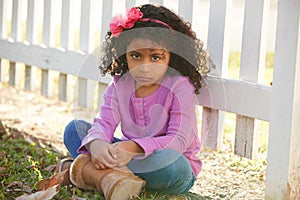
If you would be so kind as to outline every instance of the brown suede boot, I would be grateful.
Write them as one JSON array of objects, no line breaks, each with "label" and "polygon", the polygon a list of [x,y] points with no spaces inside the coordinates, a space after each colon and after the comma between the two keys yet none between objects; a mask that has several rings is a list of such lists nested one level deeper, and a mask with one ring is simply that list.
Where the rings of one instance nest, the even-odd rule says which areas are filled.
[{"label": "brown suede boot", "polygon": [[90,155],[80,154],[74,161],[71,165],[70,172],[70,179],[73,184],[78,187],[82,189],[92,190],[96,190],[105,196],[106,200],[127,200],[134,196],[138,195],[143,187],[145,186],[145,181],[140,178],[136,176],[126,167],[112,169],[98,170],[95,168],[91,161]]},{"label": "brown suede boot", "polygon": [[72,184],[70,180],[70,176],[69,173],[71,164],[73,161],[73,159],[69,158],[65,158],[58,162],[58,164],[56,166],[56,170],[55,168],[56,174],[62,173],[60,172],[67,171],[63,174],[64,178],[63,176],[63,183],[62,181],[61,186],[73,185]]}]

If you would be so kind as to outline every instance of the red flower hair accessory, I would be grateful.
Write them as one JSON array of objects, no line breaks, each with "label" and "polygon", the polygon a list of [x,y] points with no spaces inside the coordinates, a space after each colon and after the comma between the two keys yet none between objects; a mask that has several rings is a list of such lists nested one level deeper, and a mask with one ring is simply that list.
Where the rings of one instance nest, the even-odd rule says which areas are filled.
[{"label": "red flower hair accessory", "polygon": [[119,35],[124,31],[122,30],[132,28],[137,21],[142,18],[143,14],[140,10],[134,7],[128,10],[126,16],[124,17],[120,15],[117,16],[113,18],[112,22],[110,24],[110,29],[114,37],[119,37]]}]

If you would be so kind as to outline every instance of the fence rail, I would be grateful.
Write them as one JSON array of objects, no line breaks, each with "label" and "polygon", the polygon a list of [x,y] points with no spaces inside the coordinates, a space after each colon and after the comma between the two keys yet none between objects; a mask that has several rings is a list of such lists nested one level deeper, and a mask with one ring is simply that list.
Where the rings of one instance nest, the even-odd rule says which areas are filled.
[{"label": "fence rail", "polygon": [[[300,149],[300,130],[299,125],[300,117],[296,110],[300,113],[299,81],[300,77],[299,61],[300,57],[299,21],[300,3],[296,0],[282,0],[278,2],[270,0],[200,0],[180,1],[164,0],[156,1],[112,0],[47,0],[41,1],[35,0],[19,1],[0,0],[0,81],[32,90],[39,86],[41,95],[50,96],[57,95],[58,99],[64,101],[76,101],[79,106],[95,110],[102,101],[102,96],[110,77],[101,77],[97,67],[95,52],[103,39],[112,15],[118,12],[124,12],[125,8],[148,2],[163,4],[173,9],[193,25],[200,38],[207,44],[216,67],[211,73],[207,80],[207,87],[203,87],[198,98],[198,104],[203,106],[201,135],[205,146],[212,148],[218,148],[222,147],[224,112],[236,113],[235,143],[235,154],[249,158],[256,158],[258,150],[257,139],[257,120],[267,121],[271,124],[268,157],[268,167],[266,199],[289,199],[298,198],[300,194]],[[276,43],[274,64],[275,68],[273,86],[263,84],[263,80],[270,20],[269,16],[271,11],[276,13]],[[228,71],[229,55],[234,39],[230,38],[239,36],[233,31],[236,23],[236,14],[242,10],[241,48],[240,69],[238,80],[228,78]],[[76,91],[70,90],[74,85],[76,79]],[[37,82],[37,70],[41,71]],[[279,148],[284,149],[279,155]],[[285,139],[281,140],[284,133]],[[284,162],[280,161],[284,157]]]}]

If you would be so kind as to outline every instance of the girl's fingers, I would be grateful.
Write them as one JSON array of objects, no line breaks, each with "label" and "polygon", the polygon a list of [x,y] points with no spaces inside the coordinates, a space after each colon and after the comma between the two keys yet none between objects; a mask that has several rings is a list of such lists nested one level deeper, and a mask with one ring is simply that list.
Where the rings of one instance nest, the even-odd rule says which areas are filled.
[{"label": "girl's fingers", "polygon": [[98,160],[96,158],[92,157],[91,160],[95,168],[99,170],[100,168],[101,170],[100,164]]},{"label": "girl's fingers", "polygon": [[100,164],[100,169],[103,169],[101,170],[106,169],[108,168],[102,164]]},{"label": "girl's fingers", "polygon": [[117,156],[118,150],[119,149],[115,148],[115,146],[110,145],[109,147],[108,145],[108,150],[110,155],[113,159],[117,159],[118,157]]},{"label": "girl's fingers", "polygon": [[102,169],[112,168],[115,167],[115,164],[112,164],[106,161],[105,159],[100,160],[96,159],[98,158],[92,157],[92,160],[91,160],[95,168],[99,170]]}]

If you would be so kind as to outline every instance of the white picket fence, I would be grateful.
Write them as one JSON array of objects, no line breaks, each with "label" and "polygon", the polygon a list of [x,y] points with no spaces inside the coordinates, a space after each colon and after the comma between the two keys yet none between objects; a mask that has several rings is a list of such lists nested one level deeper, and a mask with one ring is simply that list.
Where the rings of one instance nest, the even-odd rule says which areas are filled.
[{"label": "white picket fence", "polygon": [[[199,105],[203,105],[202,116],[202,138],[206,146],[212,148],[220,148],[222,144],[224,112],[236,113],[235,154],[249,158],[255,158],[257,153],[257,142],[256,119],[270,122],[270,127],[268,153],[268,161],[265,199],[300,199],[300,37],[299,30],[300,0],[280,0],[276,1],[262,0],[162,0],[153,1],[117,0],[46,0],[42,1],[34,0],[0,0],[0,81],[32,90],[39,88],[42,95],[53,96],[57,95],[59,100],[66,101],[76,100],[79,106],[93,109],[102,102],[102,96],[110,77],[101,77],[98,70],[94,51],[103,39],[112,15],[116,13],[125,11],[125,7],[129,7],[145,3],[157,3],[170,7],[195,26],[197,34],[202,36],[209,49],[213,60],[217,67],[211,73],[207,81],[207,87],[203,87],[199,96]],[[232,15],[233,6],[242,2],[243,18],[240,73],[239,80],[227,79],[229,53],[233,34],[229,29],[235,25],[235,19]],[[270,9],[275,6],[276,28],[274,68],[273,82],[272,86],[261,84],[264,71],[268,32],[268,18]],[[75,78],[77,91],[72,90]],[[41,73],[37,74],[39,68]]]}]

